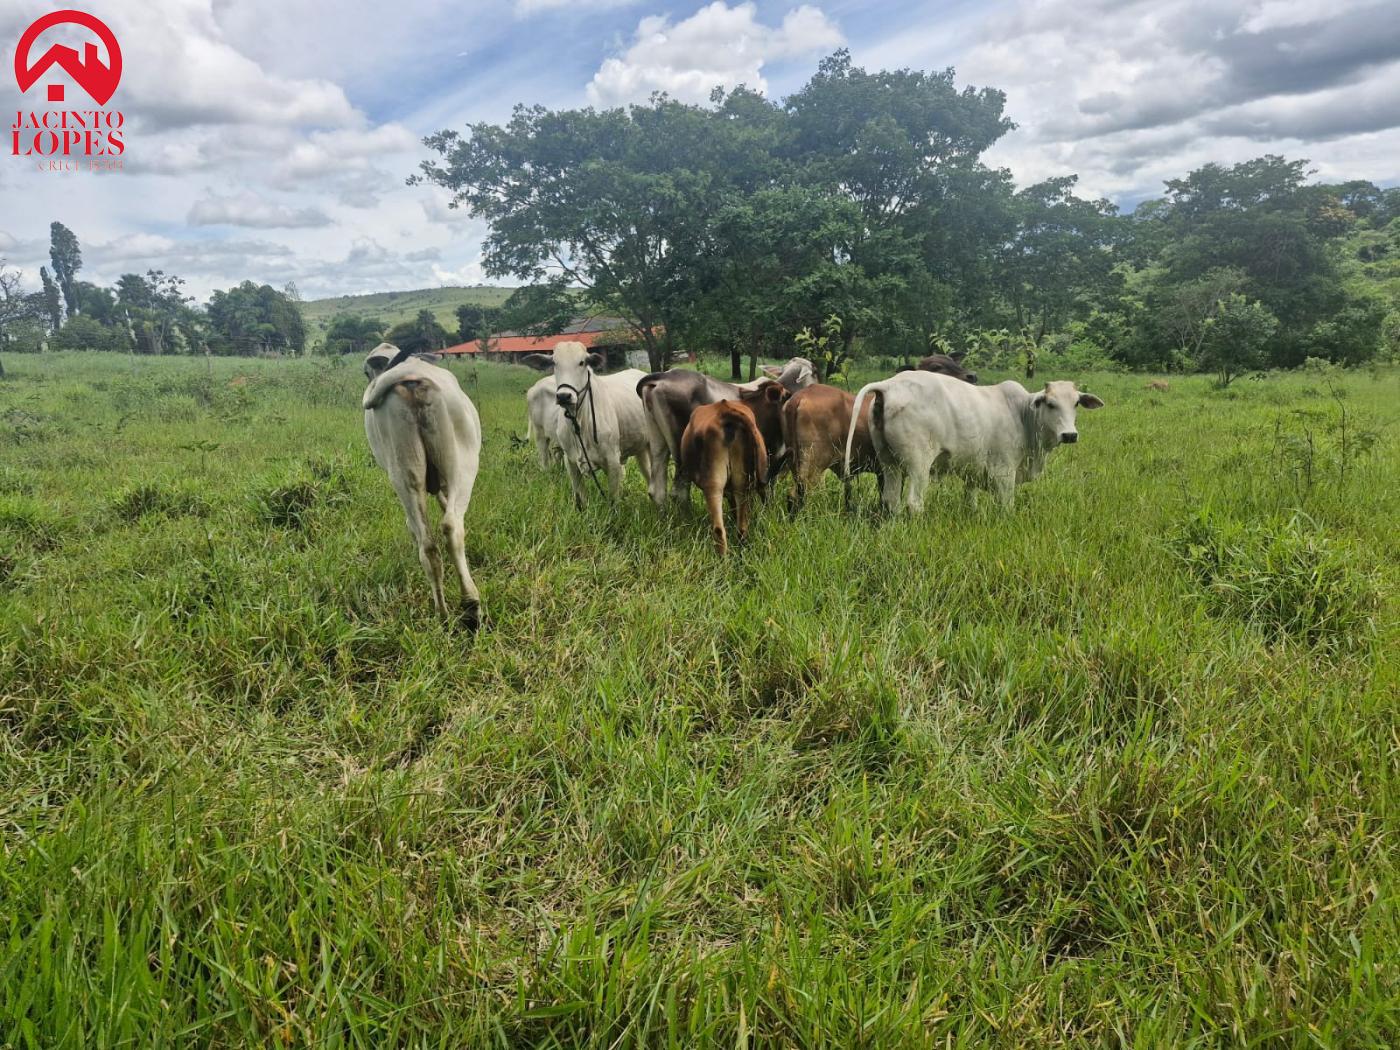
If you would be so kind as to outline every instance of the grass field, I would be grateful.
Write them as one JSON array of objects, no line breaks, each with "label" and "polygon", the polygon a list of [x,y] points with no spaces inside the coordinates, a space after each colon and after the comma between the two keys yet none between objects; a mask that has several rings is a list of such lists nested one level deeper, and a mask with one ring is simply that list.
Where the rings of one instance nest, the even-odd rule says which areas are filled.
[{"label": "grass field", "polygon": [[29,1048],[145,1046],[1046,1047],[1059,1045],[1381,1047],[1400,1041],[1400,922],[1396,909],[1400,534],[1400,374],[1284,375],[1213,390],[1206,379],[1174,378],[1165,393],[1132,376],[1072,376],[1107,400],[1009,513],[939,482],[921,519],[878,521],[871,478],[846,517],[833,478],[795,522],[770,504],[748,548],[720,564],[697,503],[689,517],[654,513],[633,467],[621,507],[572,511],[563,475],[544,476],[523,444],[525,369],[457,366],[484,419],[486,445],[466,545],[491,623],[474,639],[436,620],[395,499],[363,440],[358,363],[6,355],[0,411],[0,1045]]},{"label": "grass field", "polygon": [[514,289],[491,287],[442,287],[429,289],[341,296],[303,302],[301,306],[308,336],[313,341],[322,337],[332,319],[341,315],[378,318],[390,326],[414,319],[420,310],[428,309],[449,332],[456,333],[459,325],[454,311],[458,306],[468,303],[485,306],[501,306]]}]

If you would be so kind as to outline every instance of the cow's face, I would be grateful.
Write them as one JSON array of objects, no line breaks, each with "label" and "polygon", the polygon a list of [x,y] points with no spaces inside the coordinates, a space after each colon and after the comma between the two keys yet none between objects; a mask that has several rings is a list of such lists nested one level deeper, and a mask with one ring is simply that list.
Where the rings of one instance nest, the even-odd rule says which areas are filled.
[{"label": "cow's face", "polygon": [[554,373],[556,381],[556,402],[569,413],[576,409],[589,386],[591,370],[602,366],[604,362],[601,355],[588,352],[581,342],[567,341],[557,345],[553,351]]},{"label": "cow's face", "polygon": [[372,382],[389,364],[398,353],[398,348],[389,343],[381,343],[373,349],[365,359],[363,368],[367,379]]},{"label": "cow's face", "polygon": [[1076,414],[1078,408],[1093,409],[1103,407],[1103,401],[1094,395],[1078,391],[1071,381],[1055,381],[1047,383],[1045,390],[1033,396],[1032,405],[1037,432],[1044,447],[1075,443],[1078,437]]}]

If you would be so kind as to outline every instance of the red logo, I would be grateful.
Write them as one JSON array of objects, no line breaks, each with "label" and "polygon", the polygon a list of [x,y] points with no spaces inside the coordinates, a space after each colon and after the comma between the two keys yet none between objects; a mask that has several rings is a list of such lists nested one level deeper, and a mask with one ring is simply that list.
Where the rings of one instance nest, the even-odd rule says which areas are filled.
[{"label": "red logo", "polygon": [[[121,51],[115,36],[103,22],[90,14],[75,10],[59,10],[40,17],[23,34],[16,49],[14,62],[15,74],[21,92],[27,92],[42,75],[57,64],[101,107],[113,96],[120,80],[122,69]],[[97,58],[98,48],[94,42],[86,42],[82,57],[72,48],[55,43],[34,65],[28,63],[29,53],[35,41],[44,30],[66,23],[80,25],[92,31],[106,48],[109,64],[104,64]],[[64,86],[55,83],[48,89],[48,102],[64,101]]]}]

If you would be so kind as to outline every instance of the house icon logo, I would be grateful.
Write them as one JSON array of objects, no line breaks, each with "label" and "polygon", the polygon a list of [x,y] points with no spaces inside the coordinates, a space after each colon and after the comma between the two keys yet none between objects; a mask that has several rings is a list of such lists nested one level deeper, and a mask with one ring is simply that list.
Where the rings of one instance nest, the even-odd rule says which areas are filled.
[{"label": "house icon logo", "polygon": [[[122,56],[118,42],[108,26],[93,15],[78,10],[58,10],[40,17],[27,28],[17,44],[14,61],[15,75],[21,92],[26,92],[53,66],[59,66],[99,106],[106,105],[116,90],[122,73]],[[97,42],[84,42],[82,55],[70,46],[54,44],[34,64],[29,62],[30,52],[36,40],[45,31],[61,24],[73,24],[89,29],[106,49],[107,63],[99,59]],[[64,102],[65,89],[63,84],[49,84],[47,98],[48,102]]]}]

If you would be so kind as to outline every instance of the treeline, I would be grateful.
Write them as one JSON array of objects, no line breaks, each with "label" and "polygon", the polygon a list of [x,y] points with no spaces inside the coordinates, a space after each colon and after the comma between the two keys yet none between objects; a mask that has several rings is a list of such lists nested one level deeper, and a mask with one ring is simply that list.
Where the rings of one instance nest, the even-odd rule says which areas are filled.
[{"label": "treeline", "polygon": [[440,132],[425,141],[437,154],[415,178],[449,188],[459,205],[491,224],[483,258],[488,274],[525,281],[543,317],[580,290],[597,310],[625,318],[657,368],[683,349],[728,352],[737,371],[741,357],[777,356],[799,345],[821,348],[823,371],[837,372],[851,356],[913,357],[935,348],[967,349],[1001,364],[1048,355],[1138,368],[1214,370],[1227,380],[1243,368],[1296,366],[1310,356],[1354,364],[1396,350],[1400,335],[1395,288],[1369,278],[1356,253],[1360,243],[1376,258],[1400,259],[1400,192],[1363,182],[1309,186],[1307,163],[1270,155],[1231,167],[1208,165],[1167,184],[1164,196],[1124,216],[1111,202],[1077,196],[1074,175],[1015,190],[1008,171],[987,166],[983,154],[1011,128],[1001,90],[955,86],[952,72],[864,71],[842,50],[824,61],[808,84],[782,102],[746,90],[716,91],[708,107],[659,98],[629,108],[565,110],[519,107],[507,123]]},{"label": "treeline", "polygon": [[295,285],[280,290],[246,281],[231,289],[214,291],[207,306],[199,307],[183,292],[184,280],[161,270],[124,274],[111,288],[78,279],[83,263],[78,239],[63,223],[53,222],[50,229],[50,268],[40,267],[40,290],[24,293],[19,273],[0,264],[0,348],[23,352],[48,348],[131,352],[147,354],[208,353],[243,355],[304,352],[306,341],[305,329]]}]

